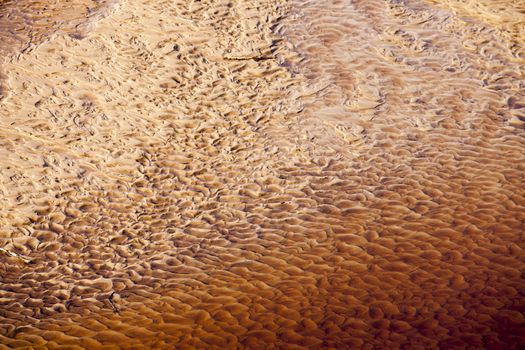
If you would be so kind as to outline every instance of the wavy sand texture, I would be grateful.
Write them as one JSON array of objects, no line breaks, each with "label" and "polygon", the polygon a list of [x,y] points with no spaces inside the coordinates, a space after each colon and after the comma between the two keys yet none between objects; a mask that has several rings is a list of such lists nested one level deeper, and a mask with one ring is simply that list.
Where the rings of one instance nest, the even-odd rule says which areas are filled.
[{"label": "wavy sand texture", "polygon": [[[457,15],[444,3],[438,7],[422,1],[322,1],[292,2],[289,10],[276,1],[128,1],[86,34],[59,33],[22,54],[14,56],[4,65],[10,93],[0,104],[0,279],[0,349],[20,348],[105,349],[347,349],[518,348],[524,341],[524,209],[523,66],[522,47],[495,24]],[[286,39],[272,34],[272,27]]]},{"label": "wavy sand texture", "polygon": [[[85,37],[98,21],[108,15],[118,7],[119,0],[50,0],[46,1],[22,0],[0,2],[0,56],[2,60],[6,58],[16,59],[19,55],[27,53],[45,41],[53,38],[56,33],[67,34],[77,38]],[[0,65],[0,100],[8,96],[10,90],[5,81],[6,77]]]}]

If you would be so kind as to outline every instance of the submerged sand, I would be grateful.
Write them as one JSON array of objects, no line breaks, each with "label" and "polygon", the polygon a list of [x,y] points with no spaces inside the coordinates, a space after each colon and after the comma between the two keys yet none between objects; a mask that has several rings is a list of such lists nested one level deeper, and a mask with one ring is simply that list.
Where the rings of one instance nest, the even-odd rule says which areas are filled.
[{"label": "submerged sand", "polygon": [[[41,10],[57,11],[50,19],[32,16],[43,34],[11,37],[14,44],[5,46],[0,124],[0,348],[109,349],[267,349],[519,348],[524,342],[525,194],[522,184],[525,175],[523,5],[508,0],[497,6],[488,1],[126,1],[120,3],[76,2],[77,10],[65,13],[52,2]],[[27,34],[28,23],[17,31]]]}]

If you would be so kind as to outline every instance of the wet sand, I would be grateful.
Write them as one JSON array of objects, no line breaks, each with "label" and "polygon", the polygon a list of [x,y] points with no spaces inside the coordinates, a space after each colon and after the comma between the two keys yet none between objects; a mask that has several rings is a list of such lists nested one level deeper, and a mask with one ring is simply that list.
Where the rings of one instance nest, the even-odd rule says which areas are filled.
[{"label": "wet sand", "polygon": [[0,31],[5,38],[0,127],[0,348],[52,349],[399,349],[517,349],[525,343],[524,294],[525,161],[524,10],[519,1],[345,1],[128,1],[121,2],[72,2],[71,12],[53,3],[29,3],[23,17],[11,7],[2,8]]}]

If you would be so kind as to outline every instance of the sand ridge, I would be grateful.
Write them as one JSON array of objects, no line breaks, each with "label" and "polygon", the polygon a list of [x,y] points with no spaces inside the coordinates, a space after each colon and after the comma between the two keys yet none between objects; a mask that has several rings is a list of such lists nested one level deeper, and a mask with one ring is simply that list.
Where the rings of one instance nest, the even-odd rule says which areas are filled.
[{"label": "sand ridge", "polygon": [[[83,35],[59,34],[5,63],[10,95],[0,102],[0,189],[2,193],[0,245],[7,253],[0,254],[0,348],[128,349],[243,348],[251,349],[434,348],[518,348],[522,340],[524,190],[520,187],[524,175],[519,52],[480,43],[504,34],[495,29],[485,30],[422,2],[347,1],[290,3],[274,1],[127,1]],[[467,51],[463,34],[487,55]],[[492,64],[504,60],[507,72]]]}]

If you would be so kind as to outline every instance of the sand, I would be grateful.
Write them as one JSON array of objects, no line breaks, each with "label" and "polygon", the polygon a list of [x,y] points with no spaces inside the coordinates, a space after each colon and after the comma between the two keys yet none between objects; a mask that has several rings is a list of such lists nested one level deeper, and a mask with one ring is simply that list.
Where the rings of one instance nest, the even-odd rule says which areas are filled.
[{"label": "sand", "polygon": [[186,1],[130,0],[121,2],[77,1],[70,7],[34,2],[18,8],[30,20],[20,21],[13,9],[0,28],[19,28],[4,41],[0,111],[0,349],[466,349],[517,349],[524,344],[525,193],[524,130],[525,111],[523,6],[519,2],[429,1]]}]

